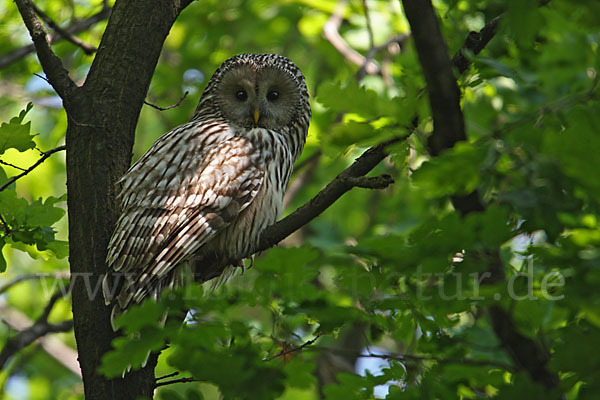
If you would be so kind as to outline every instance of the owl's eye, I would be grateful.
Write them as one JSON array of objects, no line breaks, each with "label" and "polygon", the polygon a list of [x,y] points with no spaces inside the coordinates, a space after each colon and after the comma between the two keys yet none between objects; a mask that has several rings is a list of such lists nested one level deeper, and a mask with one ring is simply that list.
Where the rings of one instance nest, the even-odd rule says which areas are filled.
[{"label": "owl's eye", "polygon": [[248,97],[246,91],[242,90],[238,90],[235,95],[236,97],[239,101],[243,101],[247,100]]},{"label": "owl's eye", "polygon": [[279,97],[279,92],[274,90],[267,92],[267,99],[270,101],[276,101]]}]

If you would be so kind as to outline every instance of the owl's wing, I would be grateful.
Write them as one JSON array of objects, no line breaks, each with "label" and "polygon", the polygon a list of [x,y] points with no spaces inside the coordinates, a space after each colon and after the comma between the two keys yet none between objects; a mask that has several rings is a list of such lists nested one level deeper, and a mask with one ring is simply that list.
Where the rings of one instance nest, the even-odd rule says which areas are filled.
[{"label": "owl's wing", "polygon": [[[233,137],[215,144],[210,143],[210,138],[194,142],[196,149],[184,149],[163,136],[143,158],[124,176],[122,196],[123,211],[109,245],[107,260],[110,269],[124,273],[125,280],[117,298],[120,307],[124,309],[132,302],[137,303],[152,293],[158,283],[170,273],[176,266],[190,257],[203,245],[239,215],[254,199],[263,181],[263,171],[258,151],[246,138]],[[108,305],[113,296],[103,287],[106,301]],[[179,144],[185,138],[177,137]]]}]

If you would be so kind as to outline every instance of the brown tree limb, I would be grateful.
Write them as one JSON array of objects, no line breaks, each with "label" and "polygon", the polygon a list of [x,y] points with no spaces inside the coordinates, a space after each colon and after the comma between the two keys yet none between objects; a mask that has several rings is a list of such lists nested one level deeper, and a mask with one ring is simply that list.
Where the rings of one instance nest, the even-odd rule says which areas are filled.
[{"label": "brown tree limb", "polygon": [[[403,0],[404,9],[410,24],[416,48],[427,84],[434,123],[434,132],[429,143],[431,150],[434,155],[451,148],[458,142],[466,139],[463,114],[460,105],[459,92],[446,45],[441,33],[435,12],[430,0]],[[550,390],[558,385],[558,377],[546,368],[549,357],[543,348],[535,341],[519,333],[514,325],[510,315],[499,306],[490,306],[489,312],[493,328],[502,345],[518,368],[527,371],[533,380],[543,384]],[[467,196],[451,198],[454,206],[463,216],[486,208],[481,201],[479,195],[476,191]],[[493,256],[490,269],[491,275],[490,281],[504,280],[504,270],[498,251]],[[494,36],[495,26],[488,35]]]},{"label": "brown tree limb", "polygon": [[4,190],[15,182],[19,179],[25,176],[31,172],[53,154],[57,152],[62,151],[66,149],[65,145],[63,145],[44,152],[41,152],[41,156],[33,165],[26,169],[25,169],[19,174],[12,177],[4,184],[0,188],[0,192]]},{"label": "brown tree limb", "polygon": [[[105,20],[110,16],[112,10],[109,6],[102,9],[102,10],[86,19],[76,22],[65,28],[62,30],[70,35],[74,35],[80,33],[89,29],[99,22]],[[4,54],[5,55],[0,56],[0,69],[5,67],[17,61],[31,53],[35,52],[35,46],[31,44],[16,49]],[[48,36],[48,41],[51,45],[66,38],[57,32],[54,34]]]},{"label": "brown tree limb", "polygon": [[395,138],[367,150],[350,166],[343,171],[311,200],[283,219],[270,226],[262,233],[260,242],[256,252],[262,251],[274,246],[292,233],[308,223],[323,212],[345,193],[354,187],[367,187],[381,189],[390,185],[394,181],[389,176],[361,179],[384,159],[388,155],[387,147],[402,140],[402,138]]},{"label": "brown tree limb", "polygon": [[51,48],[45,31],[35,13],[34,9],[30,0],[15,0],[16,4],[24,22],[30,34],[43,69],[50,83],[58,94],[67,105],[71,99],[72,94],[79,88],[70,78],[59,57],[55,54]]}]

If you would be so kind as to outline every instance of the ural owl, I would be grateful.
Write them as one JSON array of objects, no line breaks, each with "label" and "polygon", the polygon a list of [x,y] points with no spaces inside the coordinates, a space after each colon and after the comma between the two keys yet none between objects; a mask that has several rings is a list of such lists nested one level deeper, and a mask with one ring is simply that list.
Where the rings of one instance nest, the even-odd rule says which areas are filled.
[{"label": "ural owl", "polygon": [[118,197],[122,210],[109,244],[107,260],[108,272],[103,282],[103,291],[107,305],[113,304],[113,316],[151,296],[156,298],[163,288],[177,285],[181,272],[187,267],[197,281],[205,281],[220,276],[228,265],[238,265],[256,251],[262,231],[274,222],[282,210],[283,197],[293,166],[304,146],[311,113],[304,76],[295,64],[285,57],[272,54],[241,54],[226,60],[215,72],[204,91],[191,121],[177,127],[160,137],[121,179],[122,189]]}]

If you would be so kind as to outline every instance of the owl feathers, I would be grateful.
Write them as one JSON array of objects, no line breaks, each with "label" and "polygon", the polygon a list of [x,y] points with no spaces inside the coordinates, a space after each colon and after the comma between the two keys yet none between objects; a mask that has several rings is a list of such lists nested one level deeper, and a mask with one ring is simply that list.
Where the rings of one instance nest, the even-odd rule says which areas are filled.
[{"label": "owl feathers", "polygon": [[113,316],[148,297],[156,298],[164,288],[180,285],[184,275],[201,282],[220,276],[229,265],[240,265],[242,260],[255,252],[263,230],[274,222],[282,210],[283,196],[295,162],[303,149],[311,115],[304,75],[289,59],[275,54],[241,54],[226,60],[214,73],[202,95],[199,104],[191,121],[176,127],[159,138],[119,181],[122,186],[118,199],[122,210],[109,243],[107,259],[108,272],[103,282],[103,291],[106,303],[113,306]]}]

